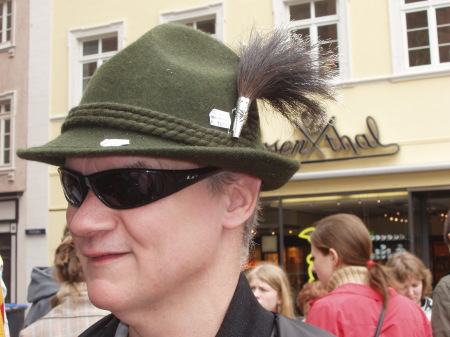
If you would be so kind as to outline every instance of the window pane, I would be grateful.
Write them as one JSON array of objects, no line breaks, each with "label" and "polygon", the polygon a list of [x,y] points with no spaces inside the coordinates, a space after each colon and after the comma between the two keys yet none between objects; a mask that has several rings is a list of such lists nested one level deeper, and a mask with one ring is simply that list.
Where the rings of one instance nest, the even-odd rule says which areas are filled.
[{"label": "window pane", "polygon": [[299,35],[300,37],[309,39],[310,37],[310,32],[309,28],[305,28],[301,29],[293,30],[292,33],[295,34]]},{"label": "window pane", "polygon": [[8,2],[8,7],[5,20],[6,20],[6,40],[4,41],[10,41],[11,39],[12,16],[11,13],[11,2]]},{"label": "window pane", "polygon": [[95,62],[89,62],[91,63],[87,63],[83,64],[83,77],[91,77],[94,73],[97,67],[97,63]]},{"label": "window pane", "polygon": [[[338,49],[338,43],[336,42],[329,42],[325,43],[322,43],[321,46],[322,49],[321,52],[323,55],[334,55],[338,54],[339,50]],[[325,66],[328,68],[337,69],[339,68],[339,64],[337,56],[325,62]]]},{"label": "window pane", "polygon": [[449,62],[450,62],[450,46],[444,46],[439,48],[440,63]]},{"label": "window pane", "polygon": [[324,40],[337,40],[337,25],[335,24],[331,24],[333,25],[322,26],[318,27],[318,35],[319,39]]},{"label": "window pane", "polygon": [[90,80],[90,78],[85,78],[87,79],[83,79],[82,87],[82,91],[84,92]]},{"label": "window pane", "polygon": [[411,67],[416,66],[431,64],[430,53],[429,47],[424,49],[414,50],[410,50],[409,53],[409,64]]},{"label": "window pane", "polygon": [[446,27],[444,27],[438,28],[438,42],[439,44],[450,43],[450,25]]},{"label": "window pane", "polygon": [[0,164],[9,164],[10,162],[10,131],[11,123],[9,119],[4,119],[3,122],[3,128],[2,132],[3,140],[2,148],[4,157],[3,160],[4,161]]},{"label": "window pane", "polygon": [[10,162],[10,152],[9,150],[5,150],[4,153],[4,164],[9,164]]},{"label": "window pane", "polygon": [[95,72],[95,71],[97,68],[97,63],[95,62],[90,62],[92,63],[87,63],[83,64],[83,71],[82,88],[83,93],[84,91],[91,78]]},{"label": "window pane", "polygon": [[405,4],[413,3],[417,2],[426,1],[428,0],[405,0]]},{"label": "window pane", "polygon": [[437,24],[438,26],[443,25],[449,25],[450,23],[450,7],[444,7],[446,8],[442,8],[436,9],[436,18]]},{"label": "window pane", "polygon": [[301,4],[297,5],[289,6],[290,16],[290,20],[302,20],[311,18],[311,10],[310,3],[304,3],[306,4]]},{"label": "window pane", "polygon": [[322,53],[323,53],[326,55],[333,54],[337,54],[338,52],[338,43],[336,42],[325,42],[327,43],[323,43],[320,45],[322,49]]},{"label": "window pane", "polygon": [[4,105],[5,107],[5,112],[9,113],[11,110],[11,105],[8,103]]},{"label": "window pane", "polygon": [[102,52],[106,52],[117,51],[118,49],[118,41],[117,36],[113,36],[115,37],[106,38],[102,39]]},{"label": "window pane", "polygon": [[215,34],[215,19],[210,19],[212,20],[206,20],[197,22],[197,29],[209,34]]},{"label": "window pane", "polygon": [[6,15],[7,23],[7,28],[11,28],[11,19],[12,15],[11,10],[11,6],[10,4],[12,3],[9,3],[9,4]]},{"label": "window pane", "polygon": [[441,63],[450,62],[450,7],[440,8],[436,9],[436,19],[438,27],[437,26],[438,35],[439,57],[439,62]]},{"label": "window pane", "polygon": [[336,0],[326,0],[324,1],[319,1],[314,3],[315,5],[315,17],[320,17],[337,14],[336,13]]},{"label": "window pane", "polygon": [[428,30],[426,29],[427,30],[422,30],[412,31],[407,33],[408,39],[408,47],[411,48],[418,47],[429,46],[429,39]]},{"label": "window pane", "polygon": [[98,54],[99,51],[98,40],[95,40],[91,41],[83,42],[83,56],[95,54]]},{"label": "window pane", "polygon": [[407,28],[408,30],[417,28],[421,28],[428,27],[427,12],[425,11],[422,11],[418,12],[408,13],[406,14]]}]

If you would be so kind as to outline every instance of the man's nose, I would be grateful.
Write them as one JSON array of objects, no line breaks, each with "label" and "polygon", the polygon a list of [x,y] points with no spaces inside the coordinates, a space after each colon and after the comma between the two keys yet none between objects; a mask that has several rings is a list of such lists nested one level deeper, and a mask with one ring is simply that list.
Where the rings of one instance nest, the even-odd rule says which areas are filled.
[{"label": "man's nose", "polygon": [[90,236],[100,231],[107,231],[113,229],[116,224],[117,216],[112,213],[118,212],[110,208],[103,204],[93,192],[89,188],[87,195],[79,208],[71,207],[67,210],[67,220],[71,233],[75,236]]}]

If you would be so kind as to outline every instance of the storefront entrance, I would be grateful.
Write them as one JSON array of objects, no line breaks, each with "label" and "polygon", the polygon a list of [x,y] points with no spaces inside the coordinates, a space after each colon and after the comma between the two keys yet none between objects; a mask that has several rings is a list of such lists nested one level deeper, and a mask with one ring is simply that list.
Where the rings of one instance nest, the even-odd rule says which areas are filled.
[{"label": "storefront entrance", "polygon": [[405,250],[411,251],[420,256],[432,271],[435,282],[450,269],[449,260],[449,252],[442,239],[443,225],[447,212],[450,208],[450,189],[413,191],[409,190],[399,190],[332,195],[290,197],[286,198],[270,198],[262,199],[262,212],[263,218],[260,226],[254,234],[255,246],[250,255],[250,265],[263,261],[269,261],[284,266],[289,276],[294,292],[298,292],[304,283],[313,277],[308,259],[310,248],[308,234],[315,221],[333,213],[352,213],[363,219],[373,238],[373,259],[383,263],[394,253]]}]

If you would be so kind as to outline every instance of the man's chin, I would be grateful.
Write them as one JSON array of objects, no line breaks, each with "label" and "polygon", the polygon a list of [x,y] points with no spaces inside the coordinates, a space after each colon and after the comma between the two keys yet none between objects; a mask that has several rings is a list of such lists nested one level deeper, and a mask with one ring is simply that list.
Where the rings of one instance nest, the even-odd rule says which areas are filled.
[{"label": "man's chin", "polygon": [[118,292],[111,289],[111,285],[106,285],[102,282],[98,281],[94,281],[92,282],[88,282],[88,295],[90,300],[92,304],[98,308],[110,311],[113,311],[115,306],[121,302],[119,298],[116,297],[120,296]]}]

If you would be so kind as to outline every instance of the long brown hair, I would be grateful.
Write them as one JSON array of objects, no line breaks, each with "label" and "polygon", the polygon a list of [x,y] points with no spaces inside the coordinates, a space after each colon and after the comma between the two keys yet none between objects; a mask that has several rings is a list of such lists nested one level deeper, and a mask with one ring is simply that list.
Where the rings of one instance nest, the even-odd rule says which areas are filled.
[{"label": "long brown hair", "polygon": [[[352,214],[339,213],[324,218],[320,220],[315,224],[315,228],[310,237],[312,244],[326,255],[328,254],[331,248],[336,251],[340,261],[343,265],[350,266],[362,266],[366,267],[371,258],[372,250],[372,241],[367,228],[360,218]],[[388,287],[393,283],[384,266],[378,263],[374,263],[368,267],[368,281],[370,286],[383,296],[383,305],[386,307],[389,299],[389,292]]]},{"label": "long brown hair", "polygon": [[56,250],[54,262],[56,275],[61,282],[65,282],[71,284],[73,284],[85,281],[84,277],[79,260],[76,254],[75,246],[71,235],[67,235],[62,241]]},{"label": "long brown hair", "polygon": [[57,306],[60,302],[60,298],[64,297],[64,294],[68,291],[75,293],[79,293],[81,283],[85,285],[85,280],[81,265],[76,253],[75,245],[69,232],[67,230],[60,244],[57,248],[55,253],[54,262],[55,269],[54,272],[56,277],[61,283],[59,291],[49,300],[52,307]]}]

